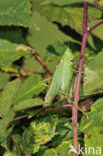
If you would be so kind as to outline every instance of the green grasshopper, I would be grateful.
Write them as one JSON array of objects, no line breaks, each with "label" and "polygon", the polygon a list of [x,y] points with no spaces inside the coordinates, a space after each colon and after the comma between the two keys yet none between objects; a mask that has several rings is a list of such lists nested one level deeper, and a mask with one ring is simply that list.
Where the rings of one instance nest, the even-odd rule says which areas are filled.
[{"label": "green grasshopper", "polygon": [[87,116],[86,113],[84,113],[84,111],[71,100],[69,96],[68,98],[68,90],[70,83],[71,80],[73,75],[73,55],[71,51],[69,50],[71,49],[67,49],[64,53],[60,62],[56,69],[56,71],[54,73],[50,86],[45,97],[45,102],[44,107],[46,107],[50,106],[53,100],[57,94],[58,93],[62,94],[63,96],[64,94],[67,99],[67,101],[68,101],[77,107],[80,111]]},{"label": "green grasshopper", "polygon": [[45,107],[50,106],[52,102],[58,91],[59,91],[63,94],[67,94],[69,85],[73,74],[73,55],[72,53],[68,48],[64,53],[60,62],[58,66],[57,67],[56,71],[54,73],[51,84],[50,85],[49,89],[45,97],[45,105],[44,105]]}]

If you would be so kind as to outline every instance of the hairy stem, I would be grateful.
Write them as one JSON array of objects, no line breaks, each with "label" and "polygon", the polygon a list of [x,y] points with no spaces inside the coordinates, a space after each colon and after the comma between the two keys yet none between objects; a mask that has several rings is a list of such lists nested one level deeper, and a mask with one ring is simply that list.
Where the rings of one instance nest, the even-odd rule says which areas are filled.
[{"label": "hairy stem", "polygon": [[[86,46],[87,36],[88,38],[87,25],[87,17],[88,3],[86,2],[84,2],[84,10],[83,25],[83,31],[82,44],[81,48],[80,59],[78,63],[78,71],[79,71],[77,75],[77,78],[75,90],[74,102],[78,107],[78,103],[80,96],[79,97],[80,88],[81,80],[82,76],[82,72],[84,60],[84,55]],[[73,134],[73,145],[76,151],[78,151],[78,132],[77,128],[78,116],[78,111],[77,107],[73,105],[72,112],[72,118]],[[75,155],[73,156],[78,156],[78,152],[73,154]]]}]

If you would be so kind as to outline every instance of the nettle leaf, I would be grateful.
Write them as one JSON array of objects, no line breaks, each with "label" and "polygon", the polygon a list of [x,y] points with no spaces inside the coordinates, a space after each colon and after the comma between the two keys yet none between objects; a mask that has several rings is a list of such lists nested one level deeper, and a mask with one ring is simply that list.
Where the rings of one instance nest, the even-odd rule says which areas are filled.
[{"label": "nettle leaf", "polygon": [[27,151],[28,153],[32,153],[32,154],[36,153],[39,149],[41,145],[45,144],[50,141],[52,141],[50,140],[54,137],[55,133],[56,125],[58,119],[57,116],[46,116],[48,117],[44,116],[46,117],[39,118],[34,121],[31,123],[29,128],[25,129],[24,133],[22,134],[21,147],[23,151]]},{"label": "nettle leaf", "polygon": [[46,50],[48,46],[58,40],[62,43],[69,40],[69,41],[74,39],[72,39],[63,33],[59,30],[58,30],[57,26],[49,22],[45,17],[40,15],[39,13],[35,11],[34,13],[33,11],[32,20],[34,24],[32,28],[31,26],[31,30],[30,28],[27,35],[27,40],[30,45],[38,52],[40,56],[45,56]]},{"label": "nettle leaf", "polygon": [[89,154],[92,155],[92,154],[96,156],[97,155],[103,156],[102,155],[102,148],[103,134],[103,127],[97,126],[99,127],[95,127],[90,129],[89,130],[85,135],[84,140],[85,144],[84,148],[88,149],[85,151],[85,155]]},{"label": "nettle leaf", "polygon": [[17,96],[16,97],[16,102],[17,102],[30,98],[34,95],[38,95],[41,91],[42,92],[45,87],[46,86],[42,83],[41,78],[41,76],[39,74],[35,74],[35,75],[30,76],[22,83],[24,84],[22,84]]},{"label": "nettle leaf", "polygon": [[98,93],[103,92],[103,60],[102,62],[103,58],[103,52],[101,52],[97,54],[93,59],[94,60],[91,60],[87,67],[84,68],[84,78],[83,91],[84,95],[90,95]]},{"label": "nettle leaf", "polygon": [[13,81],[8,83],[5,87],[1,95],[0,100],[0,114],[1,116],[5,116],[10,109],[13,104],[14,104],[16,96],[20,87],[20,85],[21,83],[19,79],[17,79]]},{"label": "nettle leaf", "polygon": [[89,132],[91,128],[98,126],[102,126],[103,122],[103,98],[101,98],[97,100],[91,107],[91,111],[87,113],[88,118],[87,120],[86,116],[83,116],[81,120],[80,126],[80,130],[83,132]]},{"label": "nettle leaf", "polygon": [[44,104],[45,103],[41,100],[43,99],[38,98],[34,98],[36,99],[28,99],[21,102],[20,102],[14,106],[14,108],[16,111],[20,111],[34,107],[36,107]]},{"label": "nettle leaf", "polygon": [[30,2],[27,0],[15,0],[11,1],[13,0],[9,0],[3,1],[5,0],[0,0],[0,25],[10,25],[8,26],[13,25],[15,25],[27,27],[31,26],[32,24],[30,17]]},{"label": "nettle leaf", "polygon": [[0,67],[3,67],[11,65],[13,61],[14,62],[16,59],[17,61],[20,57],[25,56],[29,56],[30,55],[28,50],[26,46],[22,45],[14,44],[9,41],[0,39]]}]

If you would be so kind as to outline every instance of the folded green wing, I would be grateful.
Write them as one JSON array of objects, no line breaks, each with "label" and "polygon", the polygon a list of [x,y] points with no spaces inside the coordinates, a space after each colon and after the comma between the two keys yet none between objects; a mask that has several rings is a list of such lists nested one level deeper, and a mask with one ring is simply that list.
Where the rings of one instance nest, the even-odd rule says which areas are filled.
[{"label": "folded green wing", "polygon": [[59,65],[57,67],[56,72],[55,70],[54,75],[48,91],[45,97],[45,105],[43,106],[47,106],[51,105],[52,102],[58,91],[60,91],[61,95],[62,93],[65,94],[67,93],[71,78],[72,78],[73,72],[72,65],[73,67],[73,61],[72,63],[73,57],[72,53],[68,48],[63,55]]}]

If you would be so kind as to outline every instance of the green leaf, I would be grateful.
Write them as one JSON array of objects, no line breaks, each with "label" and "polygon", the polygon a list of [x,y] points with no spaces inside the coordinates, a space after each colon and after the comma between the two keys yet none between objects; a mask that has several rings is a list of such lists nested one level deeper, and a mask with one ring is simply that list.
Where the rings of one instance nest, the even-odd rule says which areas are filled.
[{"label": "green leaf", "polygon": [[11,110],[7,112],[9,113],[6,113],[5,117],[2,119],[0,119],[0,143],[2,141],[7,137],[8,131],[6,131],[7,128],[9,124],[12,120],[15,114],[13,110],[11,109]]},{"label": "green leaf", "polygon": [[28,99],[21,102],[20,102],[14,106],[14,108],[16,111],[20,111],[34,107],[36,107],[44,104],[45,103],[41,100],[43,99],[38,98],[34,98],[36,99]]},{"label": "green leaf", "polygon": [[[94,29],[88,37],[88,41],[89,43],[95,51],[96,53],[100,51],[102,51],[103,45],[103,34],[102,36],[103,30],[103,24],[99,25],[101,26],[96,27],[96,29]],[[95,20],[92,21],[92,19],[88,25],[88,28],[92,27],[101,21],[103,20],[101,19],[96,19],[98,20],[93,21]]]},{"label": "green leaf", "polygon": [[41,145],[46,143],[50,141],[52,137],[53,138],[54,137],[56,128],[57,120],[58,120],[57,116],[53,115],[55,116],[50,116],[39,118],[33,122],[31,124],[32,131],[33,129],[35,132],[35,138],[34,136],[35,140],[36,145],[37,144],[41,144]]},{"label": "green leaf", "polygon": [[63,25],[67,25],[71,23],[72,21],[70,20],[72,20],[70,16],[67,11],[63,8],[58,6],[59,5],[47,5],[43,7],[43,14],[46,15],[47,18],[52,21],[56,21],[62,24]]},{"label": "green leaf", "polygon": [[0,0],[0,25],[4,26],[5,25],[15,25],[27,27],[32,25],[32,23],[30,19],[30,4],[28,0],[21,0],[23,1],[19,0],[9,0],[3,1],[5,0]]},{"label": "green leaf", "polygon": [[34,21],[34,26],[30,28],[28,32],[27,39],[28,43],[40,54],[38,55],[45,56],[46,50],[47,47],[51,44],[58,40],[62,43],[65,41],[72,40],[74,40],[64,34],[60,31],[58,30],[57,26],[47,21],[46,18],[42,16],[37,12],[33,12],[32,19],[33,23]]},{"label": "green leaf", "polygon": [[58,156],[57,151],[55,149],[51,148],[51,149],[46,150],[44,154],[42,155],[45,156]]},{"label": "green leaf", "polygon": [[14,103],[15,103],[15,99],[19,89],[21,83],[19,79],[17,79],[13,81],[8,83],[5,87],[1,95],[0,100],[0,117],[1,115],[0,124],[0,141],[2,141],[2,146],[6,145],[5,144],[5,142],[3,142],[8,140],[5,140],[11,132],[14,126],[13,125],[7,129],[15,114],[13,107]]},{"label": "green leaf", "polygon": [[[1,116],[5,116],[8,111],[9,113],[9,111],[14,105],[14,109],[18,111],[33,107],[38,106],[43,104],[43,101],[42,100],[38,98],[34,99],[27,99],[30,98],[34,95],[38,95],[45,87],[42,83],[41,80],[41,76],[39,75],[33,75],[29,77],[23,82],[25,83],[21,84],[21,81],[18,79],[17,79],[13,81],[8,83],[6,87],[4,89],[1,96],[0,103],[0,114]],[[23,101],[21,102],[16,105],[15,104],[20,101]]]},{"label": "green leaf", "polygon": [[48,46],[47,50],[46,57],[47,58],[50,60],[53,59],[57,59],[59,55],[60,56],[63,55],[63,54],[66,50],[67,49],[65,45],[59,41],[57,41],[55,42],[49,46]]},{"label": "green leaf", "polygon": [[103,155],[102,151],[102,147],[103,135],[103,127],[97,126],[99,127],[95,127],[90,129],[89,130],[85,135],[84,141],[85,143],[84,149],[85,147],[87,149],[84,155],[87,156],[87,155],[91,155],[92,156],[92,155],[97,156],[98,155],[102,156]]},{"label": "green leaf", "polygon": [[52,140],[50,144],[53,148],[54,147],[56,146],[65,140],[68,140],[72,138],[73,137],[72,130],[72,126],[69,120],[67,119],[69,118],[63,117],[62,118],[58,120],[56,128],[56,134]]},{"label": "green leaf", "polygon": [[[63,25],[68,25],[77,31],[82,32],[83,13],[83,2],[81,2],[77,0],[68,0],[70,1],[65,0],[62,2],[61,0],[51,1],[47,1],[43,2],[39,0],[34,1],[32,0],[33,1],[34,9],[38,10],[41,14],[43,14],[51,21],[55,21],[61,23]],[[89,5],[88,14],[88,21],[95,20],[101,18],[102,12],[102,11],[95,7],[93,6],[95,5]],[[95,12],[95,16],[94,18],[94,14]]]},{"label": "green leaf", "polygon": [[23,151],[27,151],[28,153],[32,153],[32,154],[36,153],[39,149],[41,145],[46,144],[48,142],[54,137],[55,133],[56,125],[57,121],[57,117],[55,116],[46,116],[48,117],[44,116],[46,117],[39,118],[34,121],[31,123],[29,128],[25,129],[24,134],[23,132],[21,143],[21,147]]},{"label": "green leaf", "polygon": [[19,68],[18,64],[17,66],[13,64],[14,65],[10,66],[2,67],[1,70],[7,73],[15,73],[20,74],[18,72]]},{"label": "green leaf", "polygon": [[84,1],[95,4],[101,7],[103,7],[103,0],[84,0]]},{"label": "green leaf", "polygon": [[67,47],[62,43],[60,41],[56,41],[54,42],[50,45],[47,47],[45,58],[48,69],[53,73],[55,70],[56,66],[58,63],[61,57],[68,47]]},{"label": "green leaf", "polygon": [[0,73],[0,90],[3,89],[3,88],[9,80],[11,76],[10,75],[9,73],[1,72]]},{"label": "green leaf", "polygon": [[6,151],[8,152],[5,152],[3,156],[21,156],[11,151]]},{"label": "green leaf", "polygon": [[91,130],[90,129],[97,126],[101,126],[103,122],[103,98],[101,98],[97,100],[91,107],[91,111],[87,113],[88,118],[87,120],[86,116],[83,116],[81,120],[80,126],[80,130],[83,132],[87,132]]},{"label": "green leaf", "polygon": [[28,118],[32,118],[34,116],[38,115],[38,112],[39,114],[42,109],[40,108],[36,108],[34,109],[26,110],[27,115],[28,113]]},{"label": "green leaf", "polygon": [[41,76],[37,74],[30,76],[22,83],[24,84],[22,84],[17,96],[16,97],[16,102],[17,102],[30,98],[34,95],[38,95],[41,91],[42,92],[45,87],[42,83],[41,78]]},{"label": "green leaf", "polygon": [[30,57],[24,59],[22,69],[29,71],[36,72],[41,73],[39,72],[43,73],[44,71],[44,70],[40,64],[37,60],[34,59],[36,58],[34,58],[30,56]]},{"label": "green leaf", "polygon": [[98,3],[100,7],[103,7],[103,0],[99,0],[98,2],[97,0],[97,5]]},{"label": "green leaf", "polygon": [[101,92],[103,92],[103,51],[99,53],[89,62],[91,63],[87,64],[89,65],[85,67],[84,70],[85,74],[84,72],[84,78],[83,91],[84,95],[90,95],[95,94]]},{"label": "green leaf", "polygon": [[17,93],[20,86],[20,81],[21,80],[17,79],[13,81],[8,83],[5,87],[1,95],[0,102],[0,115],[3,116],[1,115],[5,116],[7,113],[7,111],[8,113],[10,109],[13,104],[14,104]]},{"label": "green leaf", "polygon": [[[17,133],[16,134],[12,134],[12,138],[13,144],[14,142],[13,148],[11,152],[17,156],[21,156],[23,153],[21,150],[20,146],[21,142],[21,135]],[[9,147],[9,149],[10,149],[10,148]],[[28,154],[28,156],[29,156],[29,155]]]},{"label": "green leaf", "polygon": [[30,55],[28,50],[26,46],[22,45],[14,44],[9,41],[0,39],[0,67],[3,67],[11,65],[11,63],[23,56],[29,56]]},{"label": "green leaf", "polygon": [[42,145],[36,155],[39,156],[43,156],[44,152],[47,150],[48,150],[48,146],[46,145]]},{"label": "green leaf", "polygon": [[59,156],[65,156],[63,155],[68,156],[68,154],[70,154],[70,155],[71,156],[74,154],[70,152],[70,153],[69,152],[70,148],[71,150],[71,145],[73,144],[73,140],[68,140],[70,141],[65,141],[63,142],[55,148]]},{"label": "green leaf", "polygon": [[88,2],[93,3],[96,1],[94,0],[82,0]]}]

